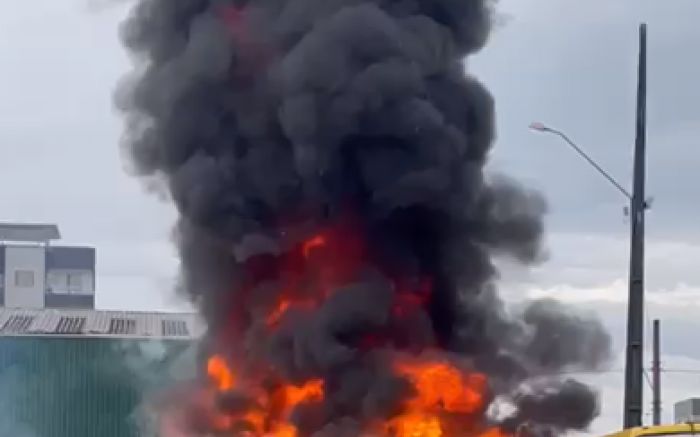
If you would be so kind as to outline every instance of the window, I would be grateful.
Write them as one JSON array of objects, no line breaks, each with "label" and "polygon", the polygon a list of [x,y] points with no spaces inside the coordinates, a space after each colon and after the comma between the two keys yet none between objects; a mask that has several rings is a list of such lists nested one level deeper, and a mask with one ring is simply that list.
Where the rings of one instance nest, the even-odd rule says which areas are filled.
[{"label": "window", "polygon": [[73,291],[83,291],[83,278],[81,273],[68,273],[67,278],[67,282],[68,290]]},{"label": "window", "polygon": [[88,271],[74,270],[52,269],[47,272],[47,289],[50,293],[61,294],[92,294],[93,290],[92,273]]},{"label": "window", "polygon": [[15,286],[19,287],[28,288],[34,287],[34,272],[30,270],[15,270]]}]

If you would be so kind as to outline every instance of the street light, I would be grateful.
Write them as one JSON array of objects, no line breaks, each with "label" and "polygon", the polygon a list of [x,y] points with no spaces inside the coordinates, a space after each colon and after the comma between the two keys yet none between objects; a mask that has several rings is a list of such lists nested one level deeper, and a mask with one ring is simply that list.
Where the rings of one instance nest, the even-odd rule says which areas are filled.
[{"label": "street light", "polygon": [[608,173],[603,169],[579,147],[565,134],[558,130],[545,125],[541,122],[536,122],[530,123],[529,128],[535,131],[554,134],[562,139],[576,152],[582,157],[607,180],[622,194],[630,201],[632,200],[632,195]]},{"label": "street light", "polygon": [[644,195],[645,163],[646,67],[646,25],[640,25],[640,50],[636,130],[634,162],[634,184],[633,195],[629,192],[591,158],[565,134],[540,122],[533,122],[528,126],[534,131],[553,134],[559,137],[596,170],[622,194],[628,199],[631,218],[630,239],[630,258],[628,315],[625,376],[625,393],[623,419],[623,428],[629,428],[642,425],[643,344],[644,280],[644,211],[649,208],[650,201],[646,200]]},{"label": "street light", "polygon": [[622,194],[629,200],[628,210],[631,216],[630,241],[629,299],[628,308],[628,317],[625,376],[625,391],[623,425],[625,429],[642,425],[643,334],[643,324],[644,290],[643,286],[644,270],[644,211],[649,208],[650,200],[644,200],[644,147],[643,124],[635,146],[634,191],[633,196],[579,147],[565,134],[540,122],[532,122],[529,127],[534,131],[553,134],[559,137],[593,167]]},{"label": "street light", "polygon": [[644,274],[644,220],[645,210],[649,208],[650,201],[645,198],[646,144],[646,24],[642,23],[639,27],[639,51],[634,154],[632,195],[596,163],[563,133],[540,122],[531,123],[530,128],[536,131],[554,134],[561,138],[613,185],[630,201],[630,241],[629,300],[628,305],[623,424],[624,429],[642,426],[643,394],[643,360]]}]

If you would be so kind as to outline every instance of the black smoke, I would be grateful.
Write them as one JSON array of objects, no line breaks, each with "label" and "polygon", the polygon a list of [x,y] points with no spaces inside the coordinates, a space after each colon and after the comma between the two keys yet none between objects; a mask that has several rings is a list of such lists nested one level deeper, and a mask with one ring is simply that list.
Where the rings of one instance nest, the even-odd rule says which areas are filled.
[{"label": "black smoke", "polygon": [[[394,414],[390,400],[406,392],[387,370],[379,353],[370,353],[357,345],[368,333],[381,332],[381,347],[417,354],[429,346],[438,346],[451,356],[466,357],[477,370],[490,374],[495,395],[512,395],[520,409],[510,422],[532,422],[555,426],[556,432],[585,428],[598,410],[595,393],[583,385],[552,382],[548,388],[580,409],[580,416],[570,418],[555,409],[539,408],[540,398],[521,397],[516,389],[533,374],[580,366],[596,366],[606,357],[610,342],[597,321],[582,319],[549,302],[534,303],[521,318],[509,315],[494,290],[496,271],[491,256],[504,254],[526,263],[540,259],[545,203],[539,195],[504,177],[486,178],[484,169],[495,134],[493,98],[479,81],[465,73],[463,60],[486,44],[494,14],[492,1],[478,0],[139,0],[123,26],[123,42],[134,58],[135,69],[120,88],[115,101],[126,117],[125,149],[136,175],[163,181],[180,214],[175,235],[181,258],[182,289],[201,309],[213,334],[228,330],[238,333],[227,340],[231,351],[253,363],[264,357],[289,379],[323,378],[330,393],[321,411],[299,412],[298,424],[305,434],[355,435],[363,419]],[[369,246],[356,277],[338,290],[311,316],[290,311],[270,339],[261,334],[260,319],[280,291],[287,269],[283,261],[303,241],[320,229],[350,221]],[[391,285],[397,274],[410,283],[429,278],[433,292],[420,310],[401,323],[391,319],[391,303],[397,292]]]}]

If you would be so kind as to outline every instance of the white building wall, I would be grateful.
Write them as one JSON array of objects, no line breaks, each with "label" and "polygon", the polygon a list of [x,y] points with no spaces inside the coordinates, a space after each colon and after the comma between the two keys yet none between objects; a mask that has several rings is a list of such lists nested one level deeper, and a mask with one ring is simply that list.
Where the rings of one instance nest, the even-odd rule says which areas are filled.
[{"label": "white building wall", "polygon": [[686,423],[690,422],[695,423],[700,423],[700,398],[691,398],[674,404],[674,421],[677,423]]},{"label": "white building wall", "polygon": [[5,256],[5,306],[9,308],[44,308],[45,281],[45,248],[41,246],[7,246]]}]

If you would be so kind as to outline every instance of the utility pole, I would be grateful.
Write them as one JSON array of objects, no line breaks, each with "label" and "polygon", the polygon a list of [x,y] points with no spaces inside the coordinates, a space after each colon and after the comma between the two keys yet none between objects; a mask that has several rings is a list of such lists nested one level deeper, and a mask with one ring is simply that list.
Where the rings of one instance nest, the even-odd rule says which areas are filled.
[{"label": "utility pole", "polygon": [[624,429],[642,425],[643,388],[644,369],[643,364],[644,298],[644,214],[649,205],[645,198],[646,98],[646,24],[641,24],[639,30],[639,54],[636,122],[636,135],[634,153],[634,166],[633,189],[631,194],[579,147],[563,132],[548,126],[541,122],[532,122],[529,127],[533,130],[557,135],[562,139],[614,186],[630,203],[631,226],[630,231],[630,256],[628,313],[623,416]]},{"label": "utility pole", "polygon": [[642,425],[643,390],[643,363],[644,283],[644,216],[646,207],[645,194],[645,154],[646,90],[646,24],[641,24],[639,30],[639,54],[636,123],[636,137],[635,141],[633,190],[631,204],[631,225],[629,291],[627,334],[625,378],[624,409],[623,425],[625,429]]},{"label": "utility pole", "polygon": [[653,322],[653,351],[652,372],[653,394],[653,425],[661,425],[661,380],[660,357],[660,321],[656,318]]}]

